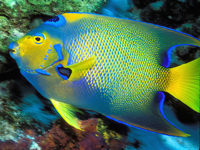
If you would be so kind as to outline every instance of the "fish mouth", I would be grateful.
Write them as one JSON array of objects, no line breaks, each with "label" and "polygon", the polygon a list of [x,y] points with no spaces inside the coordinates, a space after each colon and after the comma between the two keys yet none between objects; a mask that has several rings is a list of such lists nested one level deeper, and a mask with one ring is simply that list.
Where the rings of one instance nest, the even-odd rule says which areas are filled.
[{"label": "fish mouth", "polygon": [[9,54],[10,53],[14,53],[16,51],[13,49],[8,49]]}]

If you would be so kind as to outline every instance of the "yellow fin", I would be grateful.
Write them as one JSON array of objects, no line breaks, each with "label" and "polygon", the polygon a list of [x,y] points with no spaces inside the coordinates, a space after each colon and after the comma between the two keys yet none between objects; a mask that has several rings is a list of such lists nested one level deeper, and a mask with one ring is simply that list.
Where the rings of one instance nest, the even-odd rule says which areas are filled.
[{"label": "yellow fin", "polygon": [[69,104],[67,104],[63,102],[57,101],[53,99],[51,99],[51,101],[54,106],[58,112],[67,123],[77,129],[82,130],[82,128],[80,126],[79,120],[76,115],[75,113],[78,112],[82,113],[81,112],[81,111],[73,106]]},{"label": "yellow fin", "polygon": [[166,91],[173,95],[173,96],[181,101],[196,112],[200,113],[200,58],[197,59],[190,62],[177,67],[173,68],[170,69],[170,82],[168,87]]},{"label": "yellow fin", "polygon": [[69,81],[71,81],[80,80],[91,68],[92,70],[92,68],[95,64],[96,57],[91,57],[93,58],[90,58],[79,63],[74,64],[67,67],[70,68],[72,71],[72,73],[69,79]]}]

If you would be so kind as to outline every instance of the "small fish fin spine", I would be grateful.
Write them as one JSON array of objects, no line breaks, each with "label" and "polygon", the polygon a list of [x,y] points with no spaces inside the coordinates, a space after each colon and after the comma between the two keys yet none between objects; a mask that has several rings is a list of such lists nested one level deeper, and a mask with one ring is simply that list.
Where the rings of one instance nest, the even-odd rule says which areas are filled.
[{"label": "small fish fin spine", "polygon": [[200,58],[199,58],[187,63],[170,69],[169,85],[166,91],[195,111],[199,113],[200,113]]},{"label": "small fish fin spine", "polygon": [[58,112],[67,123],[77,129],[82,130],[84,129],[81,128],[81,124],[79,120],[76,115],[76,112],[80,112],[81,114],[81,111],[73,106],[69,104],[67,104],[63,102],[58,101],[53,99],[50,99],[52,103]]}]

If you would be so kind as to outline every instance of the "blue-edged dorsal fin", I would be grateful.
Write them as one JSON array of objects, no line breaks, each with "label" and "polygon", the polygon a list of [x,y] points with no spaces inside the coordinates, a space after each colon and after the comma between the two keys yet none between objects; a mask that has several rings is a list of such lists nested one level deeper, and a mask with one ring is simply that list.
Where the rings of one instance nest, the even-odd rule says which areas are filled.
[{"label": "blue-edged dorsal fin", "polygon": [[151,30],[154,34],[158,41],[157,45],[158,44],[159,45],[158,48],[159,52],[158,52],[160,59],[157,59],[161,61],[159,63],[163,66],[167,68],[170,66],[170,56],[173,49],[174,51],[175,47],[188,45],[192,46],[196,46],[200,47],[200,40],[188,34],[172,29],[155,25]]}]

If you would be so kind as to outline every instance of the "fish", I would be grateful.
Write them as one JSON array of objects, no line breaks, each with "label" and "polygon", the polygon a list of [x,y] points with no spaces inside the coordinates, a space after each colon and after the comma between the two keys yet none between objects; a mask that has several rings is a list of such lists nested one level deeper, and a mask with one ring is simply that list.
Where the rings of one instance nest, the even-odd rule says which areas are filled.
[{"label": "fish", "polygon": [[41,95],[50,100],[63,119],[69,124],[75,128],[82,130],[81,121],[77,116],[77,112],[82,113],[81,109],[94,111],[102,114],[108,118],[129,126],[167,135],[188,137],[190,135],[177,127],[167,118],[163,109],[166,93],[170,94],[196,112],[200,114],[200,57],[194,60],[176,67],[170,67],[170,61],[173,48],[185,45],[191,45],[200,47],[200,40],[188,34],[184,33],[165,27],[144,22],[87,13],[65,13],[60,15],[55,16],[29,32],[23,37],[9,45],[10,55],[16,62],[22,75],[30,82]]}]

